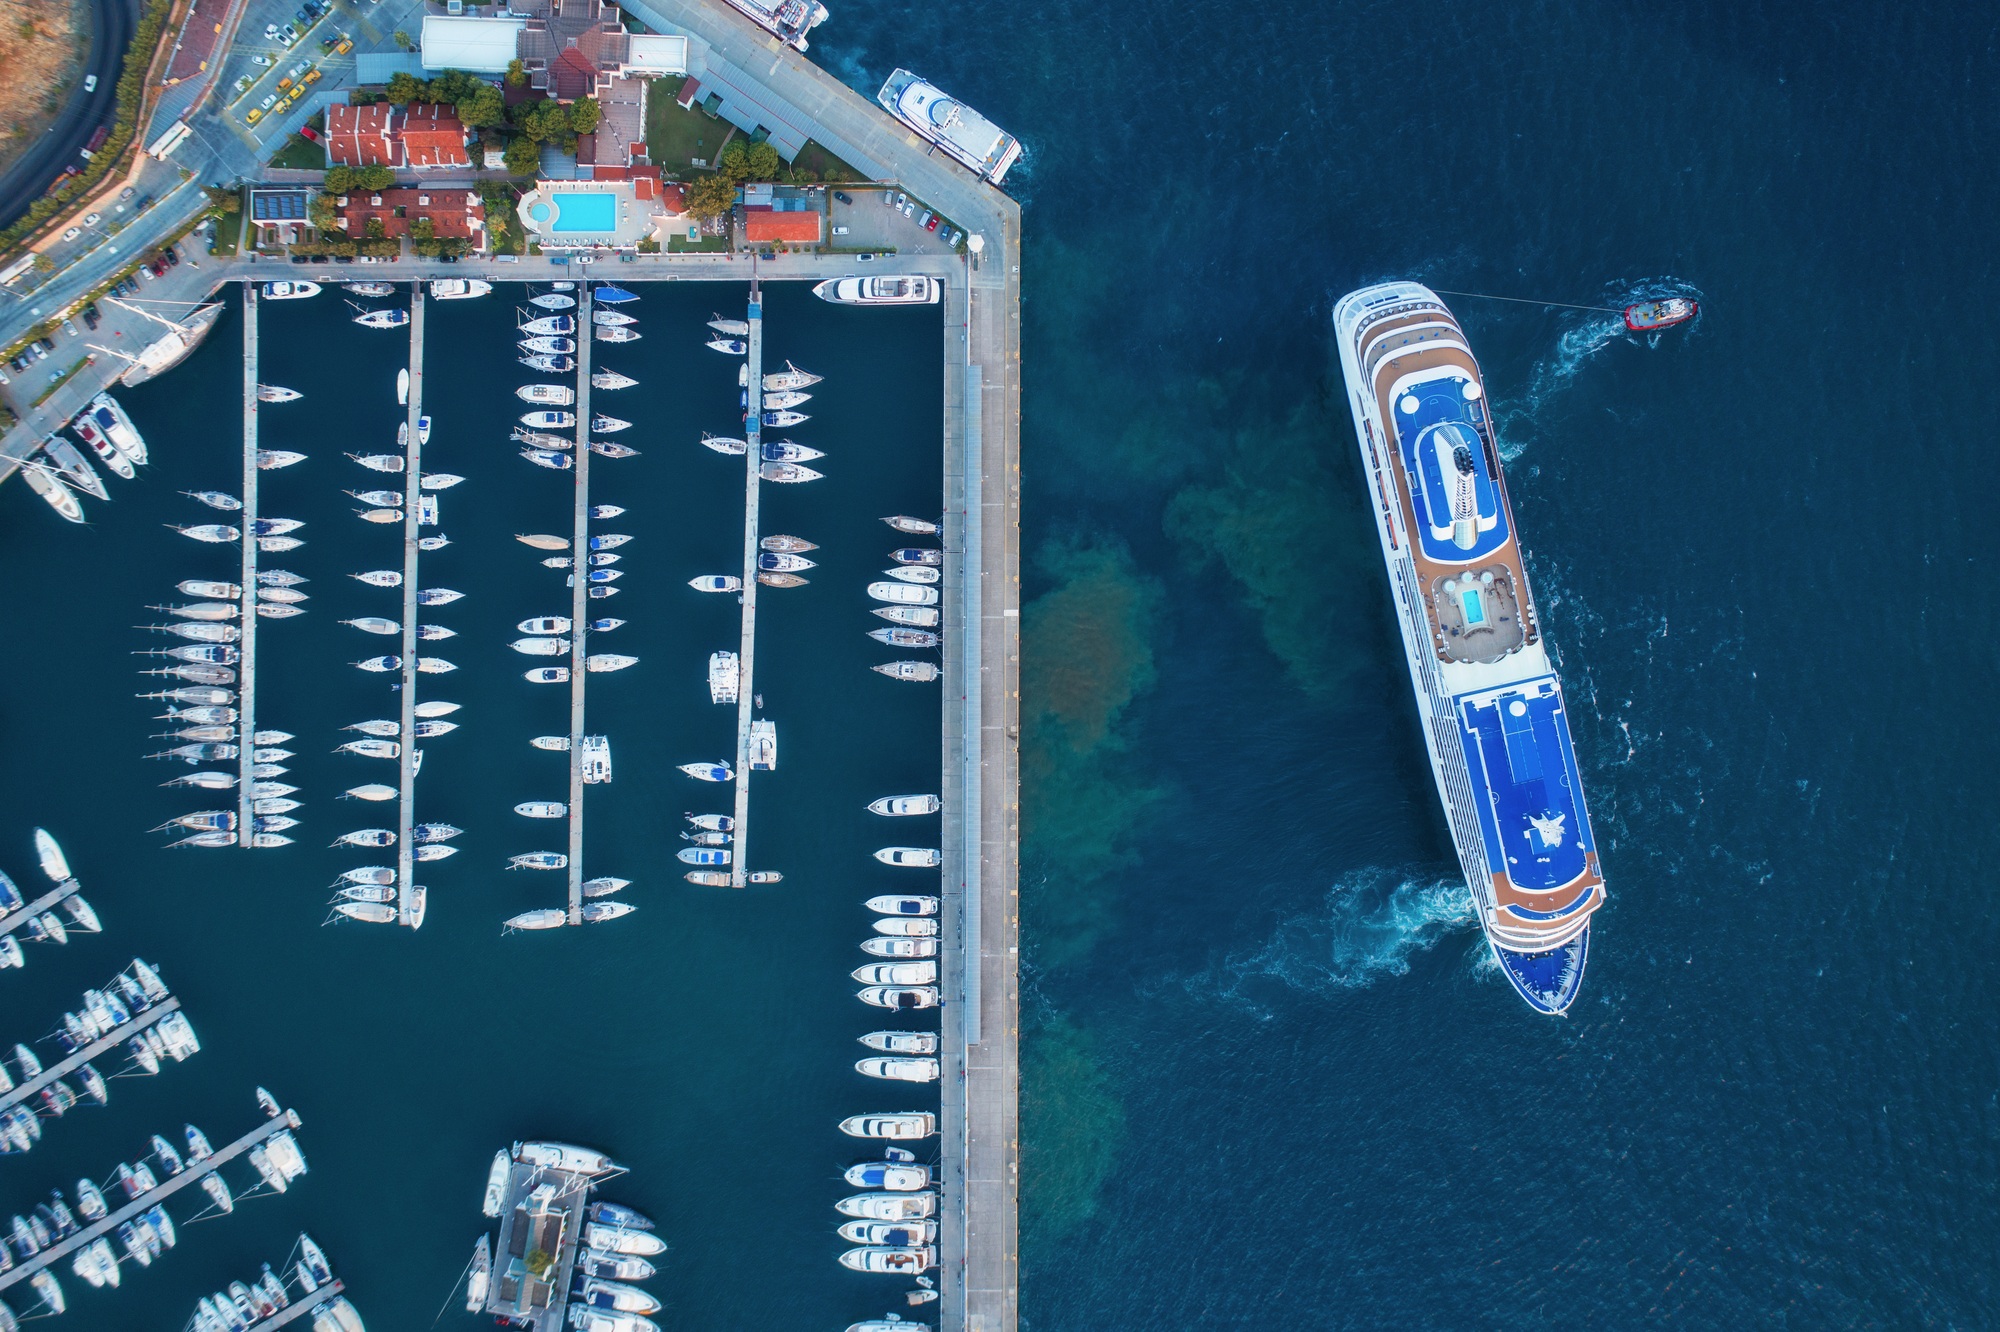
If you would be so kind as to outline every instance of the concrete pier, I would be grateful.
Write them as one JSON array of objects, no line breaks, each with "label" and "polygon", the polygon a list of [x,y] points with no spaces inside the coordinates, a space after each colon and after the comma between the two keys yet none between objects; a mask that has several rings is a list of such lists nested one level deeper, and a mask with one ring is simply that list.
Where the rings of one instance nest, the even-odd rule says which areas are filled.
[{"label": "concrete pier", "polygon": [[311,1292],[301,1295],[286,1307],[270,1317],[251,1323],[245,1332],[271,1332],[313,1312],[345,1291],[344,1282],[337,1278]]},{"label": "concrete pier", "polygon": [[241,537],[239,676],[238,701],[239,726],[237,846],[247,848],[253,845],[254,820],[252,796],[256,725],[256,662],[258,543],[254,530],[259,517],[259,420],[260,414],[258,336],[260,287],[253,282],[244,284],[243,357],[243,433]]},{"label": "concrete pier", "polygon": [[589,473],[592,455],[589,448],[591,414],[592,292],[588,282],[577,284],[577,383],[573,509],[569,748],[568,883],[567,920],[570,925],[581,925],[584,821],[583,740],[585,730],[588,671],[585,666],[589,615]]},{"label": "concrete pier", "polygon": [[755,703],[754,667],[760,542],[761,424],[763,333],[761,291],[754,280],[748,305],[747,368],[745,431],[746,480],[739,658],[740,669],[736,745],[734,764],[735,790],[731,884],[739,889],[747,884],[749,846],[750,774],[750,732]]},{"label": "concrete pier", "polygon": [[178,997],[169,995],[108,1034],[74,1052],[59,1063],[45,1067],[42,1073],[17,1085],[15,1089],[0,1096],[0,1112],[16,1104],[24,1104],[44,1088],[75,1071],[153,1025],[182,1006]]},{"label": "concrete pier", "polygon": [[425,297],[421,282],[412,284],[409,361],[410,385],[406,414],[402,582],[399,789],[397,858],[398,925],[414,928],[417,924],[413,895],[416,760],[415,713],[419,661],[418,616],[419,511],[422,443],[418,424],[423,412],[423,334],[425,322]]},{"label": "concrete pier", "polygon": [[286,1110],[199,1162],[189,1162],[181,1173],[169,1176],[154,1188],[65,1239],[46,1248],[0,1274],[0,1292],[27,1279],[36,1272],[52,1266],[128,1221],[287,1129],[296,1129],[302,1122],[295,1111]]},{"label": "concrete pier", "polygon": [[0,935],[8,934],[23,926],[31,918],[39,915],[80,891],[80,884],[72,877],[40,897],[28,900],[21,909],[0,915]]}]

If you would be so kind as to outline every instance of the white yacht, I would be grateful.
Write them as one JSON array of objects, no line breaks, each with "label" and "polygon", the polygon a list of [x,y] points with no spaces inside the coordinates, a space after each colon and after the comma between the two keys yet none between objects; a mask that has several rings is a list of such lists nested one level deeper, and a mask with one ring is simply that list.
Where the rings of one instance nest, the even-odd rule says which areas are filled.
[{"label": "white yacht", "polygon": [[558,801],[531,801],[518,803],[514,808],[515,813],[524,817],[550,819],[565,818],[568,813],[568,807],[566,803]]},{"label": "white yacht", "polygon": [[317,284],[309,281],[280,281],[262,284],[261,293],[262,297],[267,300],[282,300],[310,298],[319,294],[322,288]]},{"label": "white yacht", "polygon": [[763,388],[767,391],[784,391],[802,389],[823,381],[823,377],[801,370],[788,360],[784,371],[767,373],[763,376]]},{"label": "white yacht", "polygon": [[916,1140],[931,1136],[937,1132],[937,1116],[930,1112],[887,1112],[852,1116],[840,1122],[839,1129],[851,1137],[891,1140]]},{"label": "white yacht", "polygon": [[256,391],[258,401],[266,403],[281,403],[299,400],[304,396],[300,391],[282,386],[258,384]]},{"label": "white yacht", "polygon": [[702,763],[698,762],[679,765],[679,770],[686,774],[699,780],[720,783],[733,781],[733,773],[730,765],[723,763]]},{"label": "white yacht", "polygon": [[574,297],[557,292],[534,296],[529,298],[530,303],[541,308],[556,311],[568,310],[575,307],[576,301]]},{"label": "white yacht", "polygon": [[859,1060],[855,1065],[856,1071],[865,1076],[881,1079],[925,1083],[938,1081],[940,1074],[939,1060],[927,1057],[872,1057]]},{"label": "white yacht", "polygon": [[924,959],[938,956],[938,941],[934,938],[916,938],[881,936],[873,936],[861,942],[860,949],[868,955],[888,959]]},{"label": "white yacht", "polygon": [[540,851],[517,854],[510,857],[508,868],[516,869],[560,870],[568,867],[568,857],[565,853]]},{"label": "white yacht", "polygon": [[871,1247],[849,1249],[840,1256],[841,1264],[853,1270],[867,1273],[915,1276],[936,1266],[936,1249],[928,1246],[910,1248],[902,1247]]},{"label": "white yacht", "polygon": [[365,327],[381,329],[391,329],[405,326],[410,323],[411,316],[407,310],[398,308],[369,311],[354,317],[352,322]]},{"label": "white yacht", "polygon": [[752,769],[768,771],[775,770],[777,759],[777,742],[775,722],[767,718],[751,721],[748,739],[749,764]]},{"label": "white yacht", "polygon": [[561,927],[567,923],[566,912],[558,908],[541,908],[522,913],[508,919],[504,923],[506,930],[540,930]]},{"label": "white yacht", "polygon": [[[801,483],[821,479],[823,474],[813,469],[795,463],[773,462],[763,462],[760,467],[760,475],[763,480],[780,483]],[[796,415],[789,413],[772,413],[766,415]]]},{"label": "white yacht", "polygon": [[935,916],[940,908],[939,898],[932,896],[914,896],[882,895],[868,899],[864,904],[867,910],[882,916]]},{"label": "white yacht", "polygon": [[510,645],[514,651],[529,655],[554,656],[566,655],[570,650],[570,644],[567,639],[560,637],[528,637],[514,640]]},{"label": "white yacht", "polygon": [[931,682],[941,678],[942,669],[934,663],[924,661],[904,660],[874,665],[871,670],[897,680],[912,682]]},{"label": "white yacht", "polygon": [[638,663],[639,657],[623,654],[601,653],[588,655],[584,660],[585,670],[592,672],[603,673],[625,669]]},{"label": "white yacht", "polygon": [[569,406],[575,402],[575,390],[565,385],[532,383],[517,388],[516,395],[523,401],[557,407]]},{"label": "white yacht", "polygon": [[486,295],[492,290],[491,283],[475,279],[432,280],[429,284],[429,295],[436,300],[468,299]]},{"label": "white yacht", "polygon": [[701,440],[703,445],[719,453],[731,456],[743,456],[747,451],[747,442],[741,438],[717,436],[712,434],[704,433]]},{"label": "white yacht", "polygon": [[569,429],[574,427],[577,419],[573,412],[559,410],[543,410],[523,414],[520,419],[526,425],[532,428],[551,430]]},{"label": "white yacht", "polygon": [[717,704],[736,703],[739,698],[740,672],[740,659],[737,653],[728,651],[716,651],[709,659],[708,679],[712,702]]},{"label": "white yacht", "polygon": [[612,780],[612,764],[607,736],[601,735],[584,735],[581,742],[580,761],[582,781],[587,784],[607,783]]},{"label": "white yacht", "polygon": [[[935,1033],[915,1032],[877,1031],[860,1037],[858,1041],[868,1048],[892,1054],[934,1054],[938,1048],[938,1037]],[[855,1167],[848,1172],[847,1178],[857,1186],[899,1188],[897,1184],[880,1184],[868,1179],[856,1178],[856,1172],[874,1167],[870,1165]],[[928,1182],[928,1170],[922,1167],[908,1167],[914,1170],[922,1170],[924,1182]]]},{"label": "white yacht", "polygon": [[936,813],[941,807],[941,799],[934,794],[883,797],[871,802],[867,807],[870,812],[878,815],[895,817]]},{"label": "white yacht", "polygon": [[812,289],[815,295],[829,302],[854,305],[899,305],[937,303],[941,298],[943,288],[940,279],[922,275],[851,277],[823,280]]},{"label": "white yacht", "polygon": [[702,575],[690,580],[688,584],[697,591],[715,593],[738,592],[743,587],[739,577],[725,575]]},{"label": "white yacht", "polygon": [[870,583],[867,588],[868,595],[876,600],[893,604],[915,606],[936,606],[940,600],[937,588],[911,584],[896,580]]},{"label": "white yacht", "polygon": [[640,381],[614,371],[600,370],[592,372],[591,381],[593,388],[606,391],[611,391],[636,386]]},{"label": "white yacht", "polygon": [[936,984],[938,975],[938,964],[932,960],[869,963],[855,969],[849,974],[856,982],[865,986],[926,986]]},{"label": "white yacht", "polygon": [[936,1214],[937,1194],[929,1192],[885,1192],[852,1195],[836,1202],[836,1210],[844,1216],[878,1220],[895,1220],[927,1218]]},{"label": "white yacht", "polygon": [[935,566],[923,565],[900,565],[884,571],[887,576],[902,581],[918,584],[935,585],[941,581],[941,570]]},{"label": "white yacht", "polygon": [[532,335],[570,335],[575,333],[577,325],[573,316],[565,314],[557,314],[532,319],[518,325],[518,331]]},{"label": "white yacht", "polygon": [[728,0],[731,5],[797,51],[804,52],[808,46],[807,33],[828,17],[828,10],[817,0]]},{"label": "white yacht", "polygon": [[1022,152],[1019,141],[913,72],[898,68],[878,92],[877,101],[900,120],[982,178],[998,186]]}]

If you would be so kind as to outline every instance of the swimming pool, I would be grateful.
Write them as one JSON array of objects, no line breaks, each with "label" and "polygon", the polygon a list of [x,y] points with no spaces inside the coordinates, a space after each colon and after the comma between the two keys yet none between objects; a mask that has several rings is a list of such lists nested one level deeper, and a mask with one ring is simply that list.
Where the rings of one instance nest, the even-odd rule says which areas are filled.
[{"label": "swimming pool", "polygon": [[[551,230],[557,233],[578,232],[610,232],[616,229],[616,195],[608,192],[564,192],[553,197],[556,214]],[[538,223],[547,220],[541,215],[545,205],[538,205],[530,212]]]}]

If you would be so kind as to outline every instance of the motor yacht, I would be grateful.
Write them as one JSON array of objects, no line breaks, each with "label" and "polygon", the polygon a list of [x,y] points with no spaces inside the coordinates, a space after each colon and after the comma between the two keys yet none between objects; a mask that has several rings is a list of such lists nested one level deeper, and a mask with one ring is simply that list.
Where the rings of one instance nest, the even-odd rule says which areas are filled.
[{"label": "motor yacht", "polygon": [[393,283],[366,281],[344,283],[343,289],[354,294],[377,298],[387,297],[396,294]]},{"label": "motor yacht", "polygon": [[938,1198],[934,1192],[889,1192],[852,1195],[836,1202],[836,1210],[846,1216],[865,1219],[890,1221],[928,1218],[936,1214]]},{"label": "motor yacht", "polygon": [[858,991],[857,996],[862,1002],[875,1006],[899,1011],[933,1008],[939,1004],[939,992],[934,986],[912,987],[870,986]]},{"label": "motor yacht", "polygon": [[487,295],[492,289],[490,282],[474,279],[442,279],[429,282],[429,293],[433,300],[469,299]]},{"label": "motor yacht", "polygon": [[262,284],[261,293],[265,300],[284,300],[309,298],[319,294],[322,288],[316,283],[308,281],[279,281]]},{"label": "motor yacht", "polygon": [[813,286],[813,294],[828,302],[857,305],[889,305],[935,303],[941,299],[943,284],[936,278],[919,275],[882,275],[867,277],[851,277],[825,280]]},{"label": "motor yacht", "polygon": [[742,586],[741,580],[735,576],[723,575],[703,575],[689,580],[689,586],[700,592],[718,593],[739,592]]},{"label": "motor yacht", "polygon": [[939,898],[931,896],[913,896],[883,895],[870,898],[863,905],[870,911],[881,916],[935,916],[939,908]]},{"label": "motor yacht", "polygon": [[567,639],[558,637],[532,637],[514,640],[510,645],[514,651],[529,655],[555,656],[568,654],[571,646]]},{"label": "motor yacht", "polygon": [[[876,1031],[857,1038],[865,1047],[886,1053],[922,1055],[934,1054],[938,1048],[938,1036],[928,1032]],[[868,1163],[849,1170],[847,1177],[849,1182],[861,1187],[900,1188],[899,1184],[885,1184],[874,1178],[857,1178],[856,1172],[876,1169],[878,1163]],[[929,1177],[927,1168],[918,1167],[923,1173],[923,1181],[928,1182]]]},{"label": "motor yacht", "polygon": [[909,565],[941,566],[943,561],[943,551],[935,548],[900,548],[890,552],[890,558],[898,564]]},{"label": "motor yacht", "polygon": [[922,1083],[938,1081],[940,1074],[940,1063],[936,1058],[874,1057],[856,1061],[855,1070],[863,1075],[880,1079]]},{"label": "motor yacht", "polygon": [[524,401],[554,407],[569,407],[575,402],[575,390],[565,385],[535,383],[522,386],[516,390],[516,396]]},{"label": "motor yacht", "polygon": [[69,521],[80,523],[84,521],[84,514],[81,506],[73,494],[58,477],[52,468],[31,459],[23,463],[20,470],[26,484],[46,501],[56,512]]},{"label": "motor yacht", "polygon": [[933,958],[938,955],[938,944],[934,938],[902,938],[882,936],[873,936],[860,943],[862,951],[872,956],[893,959],[910,959]]},{"label": "motor yacht", "polygon": [[884,571],[886,576],[901,581],[916,584],[934,585],[940,582],[941,572],[938,567],[925,565],[900,565]]},{"label": "motor yacht", "polygon": [[604,1253],[643,1257],[653,1257],[665,1251],[667,1244],[649,1231],[622,1227],[595,1222],[587,1222],[583,1229],[582,1241],[586,1246]]},{"label": "motor yacht", "polygon": [[918,585],[893,580],[869,583],[867,589],[868,595],[876,600],[893,604],[924,606],[936,606],[940,599],[938,590],[933,587]]},{"label": "motor yacht", "polygon": [[910,682],[931,682],[940,678],[943,672],[938,665],[928,662],[906,660],[875,665],[871,669],[890,678]]},{"label": "motor yacht", "polygon": [[839,1127],[842,1132],[854,1137],[897,1141],[904,1140],[917,1140],[931,1136],[937,1132],[937,1116],[929,1112],[888,1112],[852,1116],[841,1121]]}]

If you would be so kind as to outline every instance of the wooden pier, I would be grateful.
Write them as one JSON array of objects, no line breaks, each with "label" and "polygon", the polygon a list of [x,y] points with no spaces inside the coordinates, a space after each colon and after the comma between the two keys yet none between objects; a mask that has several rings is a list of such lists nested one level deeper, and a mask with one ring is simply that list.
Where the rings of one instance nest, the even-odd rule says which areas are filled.
[{"label": "wooden pier", "polygon": [[74,1052],[59,1063],[44,1068],[42,1073],[20,1084],[13,1090],[0,1096],[0,1113],[17,1104],[24,1104],[43,1089],[155,1024],[181,1007],[180,998],[169,995],[111,1032]]},{"label": "wooden pier", "polygon": [[22,926],[30,919],[52,908],[63,900],[78,893],[81,886],[76,879],[70,878],[42,896],[29,900],[18,910],[0,915],[0,935],[10,934]]},{"label": "wooden pier", "polygon": [[401,629],[399,791],[396,881],[399,925],[414,928],[421,922],[415,911],[413,891],[416,757],[415,712],[419,671],[418,594],[422,438],[419,429],[423,397],[423,340],[425,305],[423,284],[412,283],[409,362],[410,388],[406,405]]},{"label": "wooden pier", "polygon": [[750,732],[755,704],[754,665],[760,543],[761,421],[763,335],[760,288],[754,280],[748,306],[745,436],[746,479],[736,748],[734,763],[735,790],[731,887],[742,888],[747,882],[750,757]]},{"label": "wooden pier", "polygon": [[198,1162],[189,1162],[183,1172],[169,1176],[155,1187],[60,1242],[51,1245],[0,1274],[0,1292],[29,1278],[36,1272],[53,1265],[169,1197],[286,1130],[298,1128],[302,1122],[295,1111],[286,1110]]},{"label": "wooden pier", "polygon": [[254,282],[244,282],[243,428],[240,599],[238,718],[237,847],[254,847],[254,786],[256,715],[256,661],[258,542],[255,530],[259,517],[259,418],[260,414],[258,334],[260,286]]},{"label": "wooden pier", "polygon": [[583,757],[588,672],[586,662],[589,609],[589,493],[591,400],[592,292],[588,281],[577,283],[577,373],[571,581],[572,599],[570,669],[568,836],[567,851],[567,924],[580,926],[583,901],[584,784]]}]

